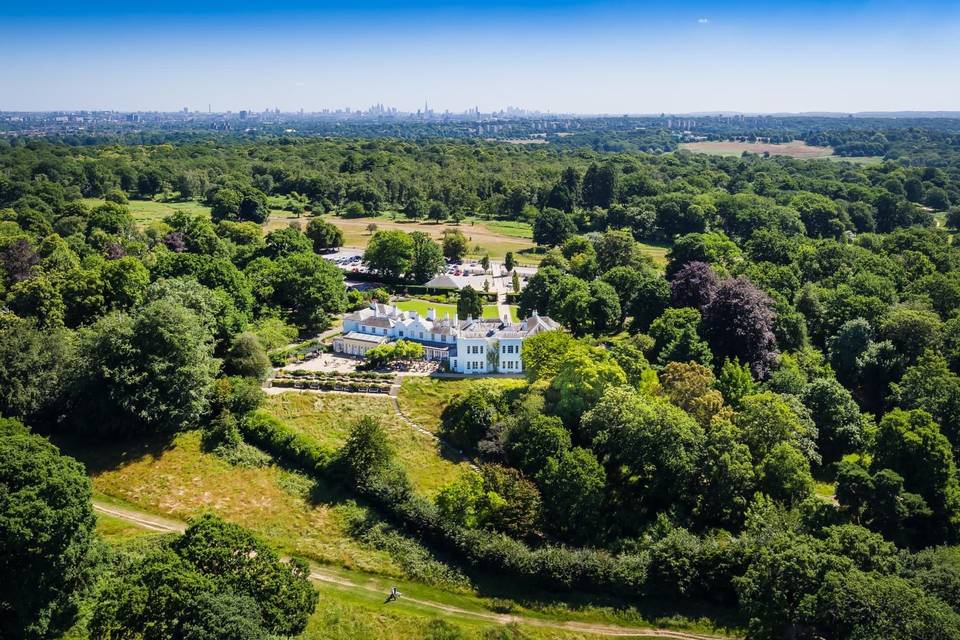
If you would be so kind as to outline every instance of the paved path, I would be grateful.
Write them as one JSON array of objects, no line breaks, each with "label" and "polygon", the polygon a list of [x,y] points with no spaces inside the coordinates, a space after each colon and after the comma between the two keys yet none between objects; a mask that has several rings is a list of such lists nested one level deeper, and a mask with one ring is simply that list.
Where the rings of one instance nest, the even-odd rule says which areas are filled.
[{"label": "paved path", "polygon": [[[433,601],[414,598],[403,594],[401,600],[446,613],[455,618],[481,620],[502,624],[514,623],[534,627],[593,634],[607,637],[668,638],[676,640],[719,640],[720,636],[689,633],[664,629],[640,629],[608,624],[597,624],[573,621],[554,621],[515,615],[470,610]],[[92,507],[96,511],[156,532],[179,533],[185,531],[185,523],[138,510],[114,505],[94,498]],[[367,592],[376,594],[378,599],[384,595],[384,589],[379,586],[355,582],[310,563],[310,578],[315,581],[330,584],[355,592]]]}]

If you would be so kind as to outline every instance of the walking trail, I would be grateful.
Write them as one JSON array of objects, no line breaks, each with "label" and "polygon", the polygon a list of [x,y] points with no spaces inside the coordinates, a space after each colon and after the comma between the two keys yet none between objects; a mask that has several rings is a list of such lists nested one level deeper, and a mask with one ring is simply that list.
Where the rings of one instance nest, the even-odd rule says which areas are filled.
[{"label": "walking trail", "polygon": [[[523,616],[470,610],[429,600],[420,599],[402,595],[401,600],[445,613],[454,618],[480,620],[503,624],[513,623],[534,627],[592,634],[607,637],[668,638],[676,640],[721,640],[721,636],[651,628],[645,629],[614,625],[572,621],[554,621]],[[181,533],[187,528],[183,522],[94,499],[93,506],[95,511],[130,523],[154,532]],[[355,582],[311,563],[310,578],[315,581],[332,585],[355,592],[368,592],[382,596],[385,590],[379,586]]]}]

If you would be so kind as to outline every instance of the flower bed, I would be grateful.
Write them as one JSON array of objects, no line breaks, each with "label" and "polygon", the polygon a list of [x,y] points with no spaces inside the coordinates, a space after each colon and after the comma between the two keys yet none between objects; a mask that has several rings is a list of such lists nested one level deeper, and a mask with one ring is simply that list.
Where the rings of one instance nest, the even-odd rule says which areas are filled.
[{"label": "flower bed", "polygon": [[272,386],[278,387],[327,391],[361,392],[370,393],[388,393],[395,379],[394,374],[374,372],[350,372],[346,373],[332,372],[322,372],[303,370],[279,370],[272,382]]},{"label": "flower bed", "polygon": [[290,388],[308,390],[374,393],[388,394],[392,384],[382,382],[364,381],[349,381],[330,378],[323,379],[311,378],[278,378],[271,381],[271,386],[275,387]]},{"label": "flower bed", "polygon": [[332,378],[343,379],[350,381],[394,381],[395,375],[390,373],[372,372],[330,372],[296,369],[294,370],[279,370],[275,373],[277,378],[305,378],[328,379]]}]

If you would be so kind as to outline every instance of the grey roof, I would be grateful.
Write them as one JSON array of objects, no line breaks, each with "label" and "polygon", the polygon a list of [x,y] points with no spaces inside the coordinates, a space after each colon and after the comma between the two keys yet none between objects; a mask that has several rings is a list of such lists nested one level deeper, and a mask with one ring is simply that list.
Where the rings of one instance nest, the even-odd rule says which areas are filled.
[{"label": "grey roof", "polygon": [[382,316],[378,316],[374,317],[368,317],[362,320],[361,324],[365,326],[371,326],[376,327],[389,328],[394,325],[394,321],[389,318]]},{"label": "grey roof", "polygon": [[425,287],[443,289],[459,289],[465,286],[465,282],[460,278],[447,274],[441,274],[431,279],[423,285]]},{"label": "grey roof", "polygon": [[[519,339],[545,331],[557,329],[561,326],[552,319],[546,316],[533,315],[518,323],[509,322],[495,318],[481,318],[460,320],[456,323],[448,318],[436,318],[432,320],[425,316],[418,315],[416,319],[423,324],[426,331],[436,335],[459,335],[466,338],[490,338]],[[399,322],[405,322],[414,318],[413,313],[400,311],[393,305],[376,303],[367,308],[345,315],[345,320],[357,321],[361,327],[393,328]]]},{"label": "grey roof", "polygon": [[388,341],[390,339],[386,336],[378,336],[352,331],[342,336],[343,339],[347,339],[381,344]]}]

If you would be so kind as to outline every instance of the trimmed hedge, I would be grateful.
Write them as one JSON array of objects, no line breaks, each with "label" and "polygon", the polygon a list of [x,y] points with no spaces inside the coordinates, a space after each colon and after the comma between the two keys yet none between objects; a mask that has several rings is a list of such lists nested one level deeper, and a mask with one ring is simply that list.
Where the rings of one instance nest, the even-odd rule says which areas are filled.
[{"label": "trimmed hedge", "polygon": [[321,446],[311,439],[294,431],[281,421],[262,410],[258,410],[240,421],[239,426],[245,440],[276,457],[287,461],[311,473],[324,474],[335,457],[335,451]]},{"label": "trimmed hedge", "polygon": [[[441,289],[419,285],[414,285],[399,284],[389,287],[393,293],[404,294],[413,296],[420,295],[449,295],[449,301],[445,304],[455,304],[458,291],[453,289]],[[482,287],[476,291],[488,302],[496,302],[499,294],[483,292]]]}]

